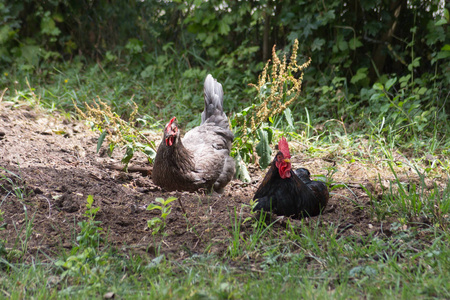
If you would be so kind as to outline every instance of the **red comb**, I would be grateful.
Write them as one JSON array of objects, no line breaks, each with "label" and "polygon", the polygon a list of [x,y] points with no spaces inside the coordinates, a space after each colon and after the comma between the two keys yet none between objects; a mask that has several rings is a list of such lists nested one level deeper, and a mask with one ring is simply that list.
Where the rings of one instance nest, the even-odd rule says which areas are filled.
[{"label": "red comb", "polygon": [[176,117],[173,117],[167,124],[165,128],[165,132],[169,133],[173,132],[172,128],[171,126],[173,122],[176,122]]},{"label": "red comb", "polygon": [[170,126],[175,120],[176,122],[176,117],[174,117],[169,121],[168,126]]},{"label": "red comb", "polygon": [[290,156],[289,147],[285,137],[282,137],[279,142],[278,146],[279,152],[280,150],[283,154],[285,158],[290,158]]}]

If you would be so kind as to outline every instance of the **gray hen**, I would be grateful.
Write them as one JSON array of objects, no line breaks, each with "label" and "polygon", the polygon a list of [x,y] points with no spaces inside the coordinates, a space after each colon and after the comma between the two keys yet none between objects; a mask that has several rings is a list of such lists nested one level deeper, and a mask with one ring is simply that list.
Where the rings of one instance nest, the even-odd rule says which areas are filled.
[{"label": "gray hen", "polygon": [[164,137],[158,149],[154,162],[152,177],[155,184],[168,191],[196,191],[200,189],[213,190],[220,193],[232,178],[235,171],[235,166],[233,158],[229,156],[233,139],[233,134],[230,130],[227,117],[223,111],[223,92],[222,85],[215,80],[212,76],[208,75],[205,80],[204,89],[205,108],[202,114],[202,121],[200,126],[194,128],[185,134],[184,138],[180,138],[180,132],[175,116],[171,119],[164,129]]}]

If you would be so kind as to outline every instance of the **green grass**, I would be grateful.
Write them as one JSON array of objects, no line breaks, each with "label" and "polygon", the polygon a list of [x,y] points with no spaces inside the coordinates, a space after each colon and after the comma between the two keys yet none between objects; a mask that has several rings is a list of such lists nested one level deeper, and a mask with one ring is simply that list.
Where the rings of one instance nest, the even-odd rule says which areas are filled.
[{"label": "green grass", "polygon": [[248,82],[241,82],[228,76],[222,69],[217,69],[212,66],[204,65],[205,68],[189,68],[183,58],[174,59],[164,55],[152,59],[146,67],[142,65],[130,65],[130,62],[114,63],[106,61],[95,64],[89,63],[78,58],[69,63],[65,62],[57,64],[50,70],[45,70],[46,76],[37,76],[11,69],[7,77],[0,78],[0,83],[9,89],[5,95],[5,99],[26,101],[33,105],[37,102],[50,111],[56,110],[74,113],[73,100],[79,107],[83,107],[84,102],[91,103],[98,96],[112,107],[116,113],[127,119],[133,108],[131,101],[138,103],[141,115],[151,119],[153,123],[160,120],[164,123],[175,115],[184,126],[190,128],[200,123],[200,113],[203,109],[204,104],[203,95],[203,83],[207,73],[212,73],[225,86],[224,105],[226,112],[236,111],[242,104],[242,95],[248,96],[248,89],[247,85],[253,78],[247,78]]},{"label": "green grass", "polygon": [[[273,223],[252,219],[243,220],[236,210],[229,213],[231,227],[228,251],[220,256],[204,252],[180,261],[160,254],[157,258],[135,254],[132,248],[114,249],[103,236],[102,226],[94,221],[95,212],[89,206],[86,215],[88,220],[79,224],[79,232],[73,234],[73,248],[69,251],[51,255],[40,250],[33,260],[24,260],[28,239],[33,230],[33,217],[29,215],[23,224],[16,228],[18,238],[13,249],[0,253],[0,298],[27,299],[75,298],[82,299],[101,298],[110,291],[120,299],[162,298],[177,299],[223,298],[240,299],[292,299],[427,298],[450,298],[450,234],[448,226],[450,221],[450,193],[447,127],[439,128],[439,119],[430,117],[434,132],[410,135],[406,127],[397,128],[378,118],[369,125],[362,126],[362,119],[351,131],[335,118],[319,124],[314,117],[322,113],[311,104],[306,111],[297,106],[295,128],[287,132],[293,140],[294,153],[338,161],[337,166],[330,166],[326,181],[338,188],[345,187],[345,181],[336,171],[357,162],[371,168],[383,166],[391,179],[389,186],[377,195],[365,188],[371,203],[360,208],[370,210],[374,221],[381,223],[381,232],[366,234],[360,233],[348,234],[349,227],[343,223],[326,224],[319,218],[309,222],[288,223],[285,229],[274,229]],[[73,113],[72,99],[79,104],[93,99],[98,95],[124,117],[131,111],[130,100],[137,101],[142,115],[158,125],[175,114],[190,128],[198,121],[203,106],[202,87],[205,75],[215,68],[206,64],[201,68],[188,69],[182,59],[166,62],[167,57],[157,58],[147,66],[136,67],[125,65],[114,67],[76,61],[56,67],[44,76],[28,76],[31,88],[26,85],[24,74],[11,72],[8,79],[2,81],[9,89],[3,100],[19,105],[41,105],[50,112],[56,110]],[[230,77],[221,69],[216,71],[226,89],[225,107],[231,112],[243,107],[249,95],[245,82]],[[6,176],[0,183],[21,202],[26,189],[20,182],[20,176],[16,175],[17,181],[7,182]],[[406,184],[397,176],[398,168],[411,168],[419,178],[418,182]],[[444,185],[427,188],[426,178],[438,178],[443,179]],[[277,134],[289,126],[281,116],[275,121]],[[422,169],[425,154],[436,155],[436,161]],[[242,232],[243,222],[251,222],[251,229]],[[379,176],[378,185],[383,185]],[[404,155],[398,149],[406,150]]]},{"label": "green grass", "polygon": [[435,226],[404,227],[394,224],[388,229],[393,232],[389,239],[373,236],[343,238],[335,225],[323,227],[306,225],[276,234],[277,238],[266,240],[257,249],[261,258],[257,260],[241,258],[230,265],[229,258],[203,254],[196,255],[182,261],[170,261],[161,256],[151,259],[131,254],[121,255],[111,250],[106,256],[108,264],[97,265],[93,262],[89,274],[64,274],[62,269],[56,266],[54,259],[44,262],[34,261],[30,263],[3,264],[0,288],[4,296],[12,299],[25,298],[45,299],[54,298],[84,298],[99,297],[111,291],[121,298],[134,299],[149,297],[177,299],[198,298],[270,299],[275,298],[325,298],[329,299],[368,298],[447,298],[450,294],[450,266],[449,233]]},{"label": "green grass", "polygon": [[[131,248],[116,249],[109,245],[107,239],[102,239],[103,232],[98,221],[94,221],[96,210],[93,198],[88,198],[85,215],[88,221],[78,223],[80,228],[70,253],[61,253],[58,258],[41,251],[30,261],[24,261],[23,256],[13,259],[10,254],[0,258],[0,291],[3,297],[13,299],[31,298],[36,299],[69,298],[100,298],[109,293],[126,299],[153,298],[184,299],[198,298],[231,299],[315,298],[338,299],[361,298],[448,298],[450,294],[450,239],[448,215],[438,218],[433,214],[438,210],[413,210],[412,214],[428,216],[431,221],[426,223],[407,221],[404,216],[411,215],[411,207],[402,203],[414,201],[399,186],[398,190],[389,189],[380,201],[385,205],[378,209],[390,210],[393,216],[402,222],[385,223],[381,228],[382,234],[349,235],[344,233],[350,228],[342,228],[341,224],[323,223],[320,217],[309,222],[287,223],[286,228],[275,229],[264,218],[243,220],[237,211],[230,212],[231,229],[229,251],[222,256],[210,254],[197,254],[181,261],[160,255],[154,258],[136,255]],[[441,193],[431,192],[426,199],[433,203],[448,201],[448,188]],[[251,229],[243,232],[241,227],[244,222],[251,222]],[[449,213],[442,210],[443,205],[436,205],[441,213]],[[386,208],[395,206],[396,211]],[[21,252],[26,251],[17,246]]]}]

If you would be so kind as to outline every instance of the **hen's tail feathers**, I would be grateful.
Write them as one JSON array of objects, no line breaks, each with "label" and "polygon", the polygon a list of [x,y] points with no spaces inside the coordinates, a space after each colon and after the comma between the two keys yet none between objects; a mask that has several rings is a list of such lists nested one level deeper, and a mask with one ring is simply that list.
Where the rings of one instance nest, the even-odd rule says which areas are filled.
[{"label": "hen's tail feathers", "polygon": [[310,175],[310,173],[308,169],[303,168],[299,168],[294,171],[294,172],[303,182],[303,183],[307,184],[311,182]]},{"label": "hen's tail feathers", "polygon": [[222,86],[217,80],[212,77],[212,75],[208,74],[205,80],[204,85],[204,94],[205,106],[204,110],[201,115],[202,119],[201,125],[206,122],[215,124],[220,127],[228,129],[229,127],[227,118],[223,110],[223,91]]}]

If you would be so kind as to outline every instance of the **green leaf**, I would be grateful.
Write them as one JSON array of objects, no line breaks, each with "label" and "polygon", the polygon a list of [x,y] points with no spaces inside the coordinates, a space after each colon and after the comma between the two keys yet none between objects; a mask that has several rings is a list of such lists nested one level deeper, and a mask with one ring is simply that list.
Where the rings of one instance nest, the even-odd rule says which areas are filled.
[{"label": "green leaf", "polygon": [[157,205],[153,204],[149,204],[146,209],[149,210],[153,210],[155,209],[162,210],[162,206]]},{"label": "green leaf", "polygon": [[226,23],[223,21],[219,21],[218,24],[218,28],[219,26],[218,30],[219,34],[226,35],[228,34],[230,30],[230,26]]},{"label": "green leaf", "polygon": [[91,206],[93,204],[94,200],[92,195],[88,195],[87,199],[87,203]]},{"label": "green leaf", "polygon": [[137,54],[142,52],[143,48],[143,42],[135,38],[130,38],[125,46],[126,49],[130,51],[131,54]]},{"label": "green leaf", "polygon": [[11,29],[9,25],[4,25],[0,27],[0,45],[6,42],[10,37],[10,35]]},{"label": "green leaf", "polygon": [[174,43],[172,42],[168,42],[170,43],[165,43],[167,44],[163,45],[163,51],[167,52],[165,51],[169,50],[173,50]]},{"label": "green leaf", "polygon": [[348,49],[348,44],[345,40],[341,39],[338,42],[338,48],[342,51],[344,51]]},{"label": "green leaf", "polygon": [[111,157],[115,148],[115,146],[112,142],[109,146],[108,156]]},{"label": "green leaf", "polygon": [[156,157],[156,151],[154,150],[149,146],[146,146],[142,149],[143,151],[147,156],[149,158],[152,160]]},{"label": "green leaf", "polygon": [[387,92],[396,82],[397,81],[397,77],[396,77],[389,79],[385,84],[385,88]]},{"label": "green leaf", "polygon": [[250,177],[247,169],[245,164],[240,155],[238,151],[237,154],[235,158],[236,170],[236,178],[237,178],[244,182],[250,182],[251,178]]},{"label": "green leaf", "polygon": [[158,197],[154,199],[156,200],[155,201],[162,204],[163,206],[164,204],[164,200],[165,202],[164,198]]},{"label": "green leaf", "polygon": [[104,131],[99,137],[97,144],[97,150],[96,152],[98,153],[102,145],[107,134],[107,131]]},{"label": "green leaf", "polygon": [[40,28],[41,26],[41,33],[44,34],[55,36],[57,36],[59,35],[61,31],[57,28],[55,23],[53,19],[48,16],[44,16],[41,21]]},{"label": "green leaf", "polygon": [[391,105],[390,103],[387,103],[385,104],[380,107],[380,111],[385,113],[386,112],[388,111]]},{"label": "green leaf", "polygon": [[426,87],[421,87],[418,91],[417,93],[420,95],[424,95],[426,93],[427,89]]},{"label": "green leaf", "polygon": [[449,57],[450,57],[450,51],[446,50],[448,51],[440,51],[437,56],[437,59],[445,59]]},{"label": "green leaf", "polygon": [[104,118],[106,123],[109,125],[110,123],[110,121],[107,115],[105,114],[104,113]]},{"label": "green leaf", "polygon": [[273,139],[273,132],[272,128],[268,127],[264,127],[266,128],[262,128],[267,132],[268,136],[268,143],[271,144]]},{"label": "green leaf", "polygon": [[147,221],[147,223],[149,227],[153,227],[158,224],[162,222],[162,221],[159,217],[156,217],[152,218],[153,219]]},{"label": "green leaf", "polygon": [[[284,114],[287,122],[289,126],[290,130],[294,130],[293,120],[292,113],[290,109],[291,108],[287,108],[284,110]],[[269,139],[269,144],[271,140],[272,139]]]},{"label": "green leaf", "polygon": [[167,205],[176,200],[178,199],[175,197],[170,197],[168,198],[164,201],[164,205]]},{"label": "green leaf", "polygon": [[408,70],[411,71],[412,71],[412,69],[420,66],[420,61],[421,57],[417,57],[411,62],[412,63],[408,65]]},{"label": "green leaf", "polygon": [[354,84],[366,78],[367,78],[368,68],[361,68],[359,69],[358,69],[356,74],[351,78],[351,83]]},{"label": "green leaf", "polygon": [[268,133],[264,130],[260,128],[257,130],[259,137],[260,141],[256,147],[257,152],[260,157],[259,162],[261,169],[265,169],[270,164],[272,151],[269,144],[268,137]]},{"label": "green leaf", "polygon": [[41,52],[41,48],[39,46],[33,45],[25,45],[21,47],[22,56],[25,58],[28,63],[34,66],[36,66],[38,65],[40,60],[39,53]]},{"label": "green leaf", "polygon": [[321,14],[322,16],[322,18],[319,17],[319,19],[323,24],[324,25],[330,23],[330,21],[334,20],[335,18],[335,11],[336,10],[332,9],[327,11],[326,12]]},{"label": "green leaf", "polygon": [[373,85],[373,89],[383,91],[384,88],[382,84],[378,82]]},{"label": "green leaf", "polygon": [[124,156],[121,161],[122,161],[127,167],[129,162],[134,155],[134,149],[133,145],[129,144],[126,147],[126,154],[125,152]]},{"label": "green leaf", "polygon": [[364,45],[360,42],[359,38],[352,38],[348,43],[349,47],[351,50],[355,50],[355,49],[360,47]]},{"label": "green leaf", "polygon": [[313,51],[317,51],[315,50],[319,51],[321,50],[323,45],[325,44],[325,40],[320,38],[316,38],[311,45],[311,50]]},{"label": "green leaf", "polygon": [[66,262],[62,261],[63,260],[59,260],[55,262],[55,265],[58,266],[66,267]]},{"label": "green leaf", "polygon": [[447,20],[445,19],[442,19],[438,20],[436,23],[435,21],[435,26],[441,26],[447,24]]}]

